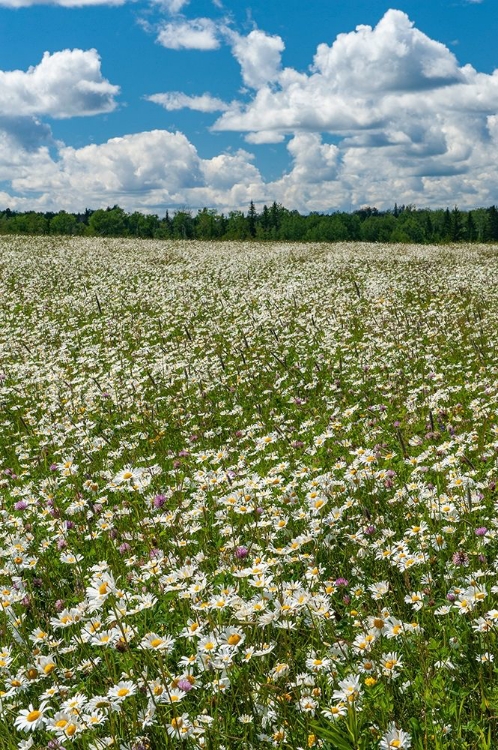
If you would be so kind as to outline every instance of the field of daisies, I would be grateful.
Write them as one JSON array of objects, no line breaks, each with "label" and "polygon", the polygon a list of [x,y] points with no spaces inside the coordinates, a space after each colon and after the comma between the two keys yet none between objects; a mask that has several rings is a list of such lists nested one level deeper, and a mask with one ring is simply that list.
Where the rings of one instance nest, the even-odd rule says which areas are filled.
[{"label": "field of daisies", "polygon": [[0,750],[121,750],[205,749],[465,750],[498,748],[497,619],[498,615],[498,248],[491,246],[274,245],[12,237],[0,241]]}]

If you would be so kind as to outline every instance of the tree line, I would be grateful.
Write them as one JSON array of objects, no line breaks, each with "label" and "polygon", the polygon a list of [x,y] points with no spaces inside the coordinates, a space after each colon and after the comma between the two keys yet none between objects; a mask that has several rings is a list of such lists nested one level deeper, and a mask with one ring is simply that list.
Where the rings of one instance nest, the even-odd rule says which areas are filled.
[{"label": "tree line", "polygon": [[227,215],[205,207],[196,213],[186,209],[176,211],[172,217],[167,210],[162,218],[155,214],[127,213],[118,206],[94,210],[86,209],[84,213],[52,212],[19,212],[6,209],[0,212],[0,234],[67,235],[172,239],[285,241],[324,242],[349,241],[419,243],[484,242],[498,241],[498,208],[494,206],[463,211],[456,206],[452,209],[419,209],[410,205],[394,205],[393,209],[382,211],[369,207],[350,212],[338,212],[327,214],[314,212],[304,215],[295,210],[289,210],[276,202],[258,212],[252,201],[247,212],[231,210]]}]

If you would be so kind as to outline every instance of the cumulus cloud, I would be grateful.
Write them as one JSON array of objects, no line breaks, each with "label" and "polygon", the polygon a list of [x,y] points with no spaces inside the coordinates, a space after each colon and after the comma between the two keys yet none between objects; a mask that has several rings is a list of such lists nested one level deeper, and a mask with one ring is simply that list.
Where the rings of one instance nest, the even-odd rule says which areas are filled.
[{"label": "cumulus cloud", "polygon": [[169,111],[179,110],[185,108],[206,113],[227,110],[229,105],[218,98],[214,97],[207,93],[195,96],[190,96],[181,92],[168,92],[150,95],[145,97],[145,99],[152,102],[160,105]]},{"label": "cumulus cloud", "polygon": [[[273,185],[286,205],[314,208],[327,204],[345,207],[369,202],[389,206],[393,195],[402,196],[405,202],[418,202],[427,198],[432,202],[443,203],[449,193],[454,190],[453,202],[477,204],[479,194],[484,202],[495,199],[496,179],[490,175],[489,164],[494,162],[493,150],[496,146],[495,116],[498,111],[498,70],[491,75],[477,72],[471,65],[460,66],[451,50],[416,29],[405,13],[390,9],[375,27],[360,25],[355,31],[339,35],[331,45],[319,44],[308,74],[289,68],[281,69],[276,53],[264,74],[255,73],[258,57],[264,61],[265,46],[252,45],[251,66],[234,45],[233,54],[241,63],[243,80],[255,90],[248,103],[234,101],[213,126],[213,130],[246,132],[246,142],[256,144],[275,143],[290,135],[288,150],[293,162],[291,170]],[[334,134],[337,144],[331,145],[322,142],[321,134]],[[490,179],[486,185],[481,179],[483,169]],[[299,197],[297,184],[305,185]]]},{"label": "cumulus cloud", "polygon": [[117,105],[115,98],[120,89],[102,76],[100,57],[95,49],[87,50],[74,49],[61,51],[51,54],[46,52],[38,65],[31,67],[26,71],[0,71],[0,116],[27,116],[46,115],[57,118],[92,115],[112,111]]},{"label": "cumulus cloud", "polygon": [[456,58],[444,45],[431,39],[414,27],[413,23],[404,12],[390,9],[374,28],[364,25],[358,26],[355,32],[340,34],[332,46],[320,44],[314,59],[313,70],[329,82],[335,89],[362,92],[388,91],[399,92],[426,90],[458,82],[463,79]]},{"label": "cumulus cloud", "polygon": [[322,139],[318,134],[310,133],[299,133],[288,143],[288,150],[294,161],[294,167],[292,173],[292,178],[299,183],[320,182],[334,180],[337,176],[339,156],[339,148],[335,145],[322,143]]},{"label": "cumulus cloud", "polygon": [[[55,75],[33,76],[37,68],[0,77],[0,181],[10,180],[15,201],[10,206],[73,210],[117,203],[127,209],[159,210],[167,206],[213,207],[223,211],[274,200],[301,211],[349,210],[369,203],[383,209],[397,202],[421,205],[470,207],[495,203],[498,190],[496,155],[498,148],[498,70],[490,75],[478,72],[471,65],[460,66],[452,52],[417,29],[404,13],[390,9],[375,27],[360,26],[353,32],[339,35],[331,45],[320,44],[307,73],[282,67],[283,40],[256,30],[243,37],[220,26],[174,19],[186,31],[179,48],[206,48],[188,38],[189,31],[207,32],[216,43],[227,42],[240,65],[248,101],[224,103],[208,94],[189,96],[179,91],[152,95],[146,98],[170,110],[185,107],[205,112],[222,111],[213,128],[243,133],[247,143],[257,146],[286,142],[289,166],[280,178],[266,183],[253,156],[246,148],[203,159],[185,135],[162,130],[134,134],[77,149],[54,144],[49,131],[36,117],[92,113],[92,107],[113,108],[117,89],[102,77],[96,52],[84,53],[87,69],[79,57],[66,68],[47,56]],[[101,98],[92,106],[74,81],[91,82]],[[28,117],[22,123],[10,120],[14,101],[17,114]]]},{"label": "cumulus cloud", "polygon": [[[319,44],[309,76],[289,68],[279,71],[275,47],[251,44],[250,66],[234,45],[234,54],[241,64],[243,77],[246,83],[252,70],[261,67],[265,74],[254,73],[253,87],[259,89],[248,106],[235,105],[214,125],[217,130],[274,131],[290,133],[301,129],[319,131],[344,132],[383,127],[394,116],[400,102],[419,101],[423,103],[428,93],[467,84],[472,70],[459,68],[456,58],[444,45],[431,39],[414,27],[407,15],[401,11],[389,10],[375,28],[359,25],[354,32],[339,35],[332,45]],[[265,55],[269,49],[275,55],[265,63]]]},{"label": "cumulus cloud", "polygon": [[14,147],[31,152],[38,150],[40,147],[54,143],[51,130],[49,126],[38,119],[34,117],[4,116],[0,116],[0,133],[4,139],[9,139]]},{"label": "cumulus cloud", "polygon": [[[169,193],[173,194],[179,190],[194,187],[200,180],[199,160],[195,148],[182,133],[157,130],[111,139],[102,145],[93,144],[79,149],[67,147],[61,149],[59,162],[54,164],[58,177],[66,182],[69,189],[78,189],[94,195],[99,193],[126,194],[142,191],[144,192],[167,188]],[[44,184],[46,177],[41,175],[36,190],[50,189],[53,173],[48,175],[48,185]],[[18,181],[16,187],[20,189],[27,187],[34,188],[31,179],[29,185]]]},{"label": "cumulus cloud", "polygon": [[122,5],[128,0],[0,0],[0,7],[5,7],[14,9],[42,5],[52,5],[69,8],[102,5],[112,5],[117,6]]},{"label": "cumulus cloud", "polygon": [[202,171],[206,185],[217,191],[230,189],[245,182],[262,184],[261,176],[258,170],[252,163],[254,156],[245,150],[241,149],[234,154],[222,154],[202,162]]},{"label": "cumulus cloud", "polygon": [[275,80],[280,70],[281,60],[281,55],[285,47],[283,40],[278,36],[271,36],[260,30],[254,30],[246,37],[233,32],[227,34],[232,47],[233,54],[241,66],[242,77],[246,85],[252,88],[257,89]]},{"label": "cumulus cloud", "polygon": [[0,130],[0,180],[10,178],[13,194],[6,203],[12,207],[37,206],[45,210],[54,209],[79,210],[85,206],[96,207],[117,204],[128,210],[158,210],[165,206],[188,205],[194,207],[215,206],[223,210],[245,207],[254,196],[262,194],[264,184],[259,171],[253,163],[254,156],[242,149],[233,154],[228,153],[220,154],[210,159],[202,159],[193,145],[183,133],[163,130],[153,130],[111,139],[101,144],[94,144],[77,149],[61,145],[55,159],[45,146],[30,154],[18,147],[13,153],[12,144]]},{"label": "cumulus cloud", "polygon": [[285,135],[277,131],[258,131],[253,133],[248,133],[245,137],[246,142],[252,144],[259,144],[280,143],[285,140]]},{"label": "cumulus cloud", "polygon": [[[0,118],[0,183],[13,183],[17,179],[29,179],[31,174],[36,174],[39,170],[43,170],[52,163],[49,151],[50,135],[41,125],[39,129],[35,120],[24,121],[20,122],[25,131],[20,135],[15,129],[16,122],[7,118]],[[12,200],[2,205],[14,206]],[[29,199],[36,200],[35,196],[30,192]],[[33,132],[29,133],[30,126]]]},{"label": "cumulus cloud", "polygon": [[487,143],[478,149],[469,146],[460,134],[454,142],[457,160],[439,160],[438,154],[443,148],[435,143],[426,161],[413,158],[396,143],[380,146],[360,141],[346,145],[325,142],[318,133],[298,132],[287,144],[292,167],[280,179],[265,182],[252,154],[244,149],[231,153],[221,153],[209,159],[202,159],[193,145],[183,133],[157,130],[133,134],[77,149],[60,145],[56,155],[40,140],[38,146],[30,149],[16,142],[10,134],[0,131],[0,182],[10,180],[13,195],[7,193],[3,203],[19,209],[60,210],[80,210],[86,206],[97,207],[118,204],[127,210],[162,211],[165,207],[188,206],[194,209],[209,206],[225,212],[234,209],[246,210],[252,199],[259,205],[276,200],[286,206],[305,212],[356,208],[366,204],[389,208],[394,201],[436,206],[453,205],[456,201],[461,206],[489,205],[496,200],[498,177],[494,166],[498,140],[498,114],[487,118]]},{"label": "cumulus cloud", "polygon": [[205,51],[213,50],[219,48],[220,44],[219,31],[215,23],[209,18],[199,18],[190,20],[184,19],[170,22],[162,26],[159,30],[157,41],[164,47],[177,50],[186,49],[193,49]]},{"label": "cumulus cloud", "polygon": [[167,11],[173,14],[179,13],[185,5],[186,6],[189,2],[189,0],[154,0],[159,4],[164,7]]}]

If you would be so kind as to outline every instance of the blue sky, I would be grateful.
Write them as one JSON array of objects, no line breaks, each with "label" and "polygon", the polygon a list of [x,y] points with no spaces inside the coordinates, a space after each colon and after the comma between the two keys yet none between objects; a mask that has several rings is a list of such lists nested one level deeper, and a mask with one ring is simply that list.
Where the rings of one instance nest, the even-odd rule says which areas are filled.
[{"label": "blue sky", "polygon": [[370,204],[382,209],[397,204],[470,207],[498,203],[498,9],[495,0],[417,0],[392,4],[376,0],[286,0],[173,0],[105,3],[98,0],[0,0],[0,206],[23,210],[80,210],[118,204],[129,210],[161,212],[181,208],[246,209],[252,199],[259,206],[275,200],[302,212],[348,210]]}]

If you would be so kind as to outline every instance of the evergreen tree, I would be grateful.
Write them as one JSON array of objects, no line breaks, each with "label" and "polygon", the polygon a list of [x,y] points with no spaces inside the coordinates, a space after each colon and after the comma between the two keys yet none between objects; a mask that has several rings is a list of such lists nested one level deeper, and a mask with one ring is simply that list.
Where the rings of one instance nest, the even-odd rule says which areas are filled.
[{"label": "evergreen tree", "polygon": [[476,231],[476,227],[473,216],[472,211],[469,211],[467,215],[465,231],[465,236],[467,241],[471,242],[475,241],[477,232]]},{"label": "evergreen tree", "polygon": [[444,215],[441,234],[441,239],[446,242],[451,241],[452,228],[451,215],[449,209],[450,208],[446,208]]},{"label": "evergreen tree", "polygon": [[487,209],[488,219],[488,238],[493,241],[498,241],[498,210],[494,205]]},{"label": "evergreen tree", "polygon": [[249,230],[250,237],[256,237],[256,230],[257,214],[255,206],[252,200],[251,200],[249,209],[247,217],[247,221]]},{"label": "evergreen tree", "polygon": [[463,230],[462,219],[461,214],[456,204],[451,213],[450,222],[450,238],[452,242],[457,242],[463,238]]},{"label": "evergreen tree", "polygon": [[190,211],[184,210],[176,213],[172,221],[172,236],[177,239],[192,239],[194,236],[194,224],[191,213]]}]

